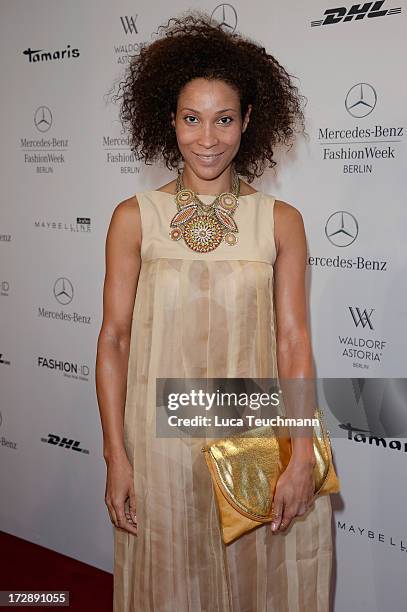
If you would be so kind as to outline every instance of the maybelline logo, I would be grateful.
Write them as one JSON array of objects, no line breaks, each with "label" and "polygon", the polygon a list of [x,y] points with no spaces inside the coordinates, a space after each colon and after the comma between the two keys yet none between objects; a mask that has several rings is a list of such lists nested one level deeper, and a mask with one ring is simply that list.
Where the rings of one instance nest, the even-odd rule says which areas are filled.
[{"label": "maybelline logo", "polygon": [[[318,141],[321,146],[322,153],[321,157],[323,161],[344,161],[343,168],[343,173],[361,174],[374,172],[374,162],[378,163],[382,160],[395,160],[397,155],[397,148],[400,144],[404,136],[404,126],[386,126],[379,124],[372,123],[363,127],[359,125],[337,129],[336,128],[322,127],[318,129]],[[350,117],[363,120],[372,114],[377,106],[378,94],[372,84],[365,82],[360,82],[351,86],[345,96],[344,107]]]},{"label": "maybelline logo", "polygon": [[0,295],[5,297],[9,296],[10,286],[8,281],[4,280],[2,281],[0,281]]},{"label": "maybelline logo", "polygon": [[38,220],[34,222],[34,226],[37,228],[50,230],[67,231],[71,233],[91,233],[91,218],[85,217],[77,217],[75,222],[67,223],[67,222],[51,220]]},{"label": "maybelline logo", "polygon": [[337,525],[338,533],[344,533],[354,535],[374,541],[378,543],[382,543],[393,548],[393,550],[398,550],[403,553],[407,552],[407,542],[392,536],[387,536],[383,533],[377,530],[372,530],[365,527],[363,528],[360,526],[338,520]]},{"label": "maybelline logo", "polygon": [[[114,44],[114,53],[117,59],[117,64],[127,64],[130,62],[132,55],[139,54],[141,47],[141,42],[133,40],[130,42]],[[122,28],[126,36],[137,36],[139,33],[136,22],[138,17],[137,13],[135,16],[121,16],[120,20]]]},{"label": "maybelline logo", "polygon": [[[91,324],[91,318],[92,317],[75,312],[67,312],[64,310],[56,311],[52,310],[48,310],[43,307],[38,307],[38,316],[44,318],[68,321],[69,322],[74,323]],[[56,301],[64,307],[72,302],[74,295],[74,290],[73,285],[69,279],[65,277],[60,277],[55,282],[53,288],[53,294]]]},{"label": "maybelline logo", "polygon": [[[8,439],[4,436],[2,434],[0,441],[0,446],[2,447],[6,447],[15,450],[17,449],[17,443]],[[1,411],[0,413],[0,428],[2,428],[3,422],[3,417]]]},{"label": "maybelline logo", "polygon": [[76,440],[65,437],[55,434],[49,433],[47,438],[41,438],[42,442],[50,444],[56,446],[85,454],[89,454],[89,450],[80,447],[81,442]]},{"label": "maybelline logo", "polygon": [[[68,149],[68,139],[47,135],[47,137],[39,137],[20,138],[20,147],[24,154],[24,163],[34,165],[36,173],[47,174],[52,174],[56,166],[65,164],[66,160],[65,155]],[[45,105],[41,105],[35,109],[33,116],[33,125],[38,132],[44,134],[52,128],[54,123],[53,113],[49,107]]]},{"label": "maybelline logo", "polygon": [[36,63],[45,61],[45,62],[49,61],[66,59],[77,58],[81,55],[77,48],[72,49],[70,44],[68,44],[65,49],[60,50],[48,51],[41,49],[34,49],[28,48],[23,51],[23,55],[27,56],[30,63]]},{"label": "maybelline logo", "polygon": [[61,373],[66,377],[73,379],[88,381],[89,375],[89,367],[86,365],[47,357],[43,356],[37,356],[37,365],[42,368],[46,368],[55,372]]},{"label": "maybelline logo", "polygon": [[10,361],[5,357],[3,353],[0,353],[0,365],[10,365]]},{"label": "maybelline logo", "polygon": [[[380,362],[387,344],[387,341],[379,339],[358,337],[347,335],[348,336],[338,335],[338,341],[342,351],[341,356],[358,360],[353,363],[353,367],[368,369],[371,362]],[[356,328],[362,328],[368,331],[373,330],[373,315],[374,309],[361,308],[358,306],[348,306],[351,318]]]},{"label": "maybelline logo", "polygon": [[350,8],[344,7],[331,8],[324,11],[324,19],[315,20],[311,21],[311,27],[326,25],[331,25],[353,21],[358,21],[367,18],[377,18],[401,13],[401,7],[387,9],[383,7],[385,0],[381,0],[373,2],[366,2],[362,4],[353,4]]}]

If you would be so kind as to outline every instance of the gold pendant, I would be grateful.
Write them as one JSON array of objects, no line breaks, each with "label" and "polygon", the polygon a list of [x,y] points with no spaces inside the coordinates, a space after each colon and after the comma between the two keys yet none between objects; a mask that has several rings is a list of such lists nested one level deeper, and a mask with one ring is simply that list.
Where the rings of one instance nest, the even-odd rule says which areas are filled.
[{"label": "gold pendant", "polygon": [[238,242],[237,234],[238,228],[233,216],[239,204],[237,195],[239,191],[238,186],[235,193],[225,192],[217,196],[212,204],[204,204],[192,190],[183,187],[177,191],[175,198],[178,211],[171,220],[169,234],[171,239],[176,241],[183,237],[187,246],[196,252],[203,253],[214,251],[223,240],[227,245],[232,246]]}]

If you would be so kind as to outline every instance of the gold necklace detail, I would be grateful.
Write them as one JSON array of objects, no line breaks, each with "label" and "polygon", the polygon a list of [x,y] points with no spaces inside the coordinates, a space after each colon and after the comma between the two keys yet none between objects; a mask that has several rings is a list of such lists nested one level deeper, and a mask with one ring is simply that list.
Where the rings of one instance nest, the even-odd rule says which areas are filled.
[{"label": "gold necklace detail", "polygon": [[236,245],[238,228],[233,217],[239,203],[238,199],[240,192],[240,183],[237,172],[233,169],[232,176],[232,192],[223,192],[217,196],[211,204],[204,204],[193,190],[185,188],[180,172],[177,178],[175,200],[177,207],[177,212],[171,220],[169,234],[172,240],[176,241],[183,237],[188,247],[197,252],[204,253],[214,250],[223,241],[230,246]]}]

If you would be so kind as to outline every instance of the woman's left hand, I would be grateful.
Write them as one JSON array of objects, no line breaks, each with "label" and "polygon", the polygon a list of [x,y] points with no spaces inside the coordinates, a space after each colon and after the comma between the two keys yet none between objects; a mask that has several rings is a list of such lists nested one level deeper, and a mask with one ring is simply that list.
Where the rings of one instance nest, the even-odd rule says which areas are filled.
[{"label": "woman's left hand", "polygon": [[294,517],[303,515],[309,509],[314,494],[315,482],[314,475],[315,457],[296,457],[292,455],[287,467],[278,479],[273,500],[273,516],[272,529],[274,533],[287,530],[290,525]]}]

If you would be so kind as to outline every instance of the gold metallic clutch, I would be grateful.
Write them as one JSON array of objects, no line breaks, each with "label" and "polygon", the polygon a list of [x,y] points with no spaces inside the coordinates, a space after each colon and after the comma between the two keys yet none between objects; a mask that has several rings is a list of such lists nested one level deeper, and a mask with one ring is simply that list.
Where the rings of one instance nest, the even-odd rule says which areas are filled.
[{"label": "gold metallic clutch", "polygon": [[[227,544],[258,526],[272,521],[272,503],[278,478],[287,466],[291,455],[291,438],[277,436],[273,427],[265,426],[246,431],[236,436],[220,439],[202,448],[212,479],[218,507],[223,541]],[[315,488],[314,499],[319,495],[339,492],[340,484],[332,462],[332,454],[329,434],[326,430],[320,410],[316,408],[314,416],[318,421],[318,425],[314,427],[314,450],[317,462],[314,469],[315,479]]]}]

